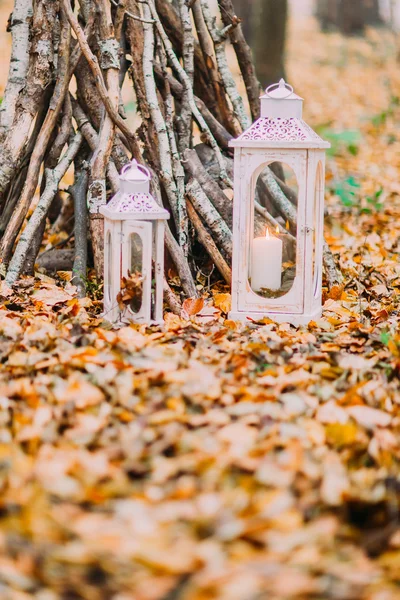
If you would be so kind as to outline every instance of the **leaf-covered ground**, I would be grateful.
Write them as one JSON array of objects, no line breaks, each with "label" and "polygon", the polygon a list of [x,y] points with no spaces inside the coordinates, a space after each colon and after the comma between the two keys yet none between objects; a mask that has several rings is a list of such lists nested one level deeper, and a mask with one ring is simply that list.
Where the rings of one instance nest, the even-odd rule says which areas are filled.
[{"label": "leaf-covered ground", "polygon": [[44,278],[23,280],[15,294],[4,296],[0,317],[0,597],[5,600],[109,600],[282,600],[286,599],[393,600],[400,598],[400,398],[399,267],[400,192],[400,71],[391,34],[371,31],[367,40],[345,40],[338,35],[322,36],[307,22],[292,35],[289,66],[292,84],[306,99],[307,120],[332,140],[333,152],[329,159],[327,237],[340,261],[346,285],[326,299],[323,320],[301,329],[269,322],[244,328],[224,319],[230,296],[216,285],[198,315],[189,315],[202,307],[186,303],[187,319],[166,314],[166,329],[127,327],[114,332],[102,322],[95,302],[75,300],[70,286]]}]

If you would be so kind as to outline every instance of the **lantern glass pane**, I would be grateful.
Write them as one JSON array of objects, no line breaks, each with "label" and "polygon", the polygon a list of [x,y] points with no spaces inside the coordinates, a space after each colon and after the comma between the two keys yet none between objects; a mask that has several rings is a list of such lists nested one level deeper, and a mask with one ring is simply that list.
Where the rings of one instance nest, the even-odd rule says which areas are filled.
[{"label": "lantern glass pane", "polygon": [[132,288],[130,292],[131,297],[130,302],[130,308],[133,313],[137,313],[141,310],[143,295],[143,241],[141,236],[138,233],[134,232],[130,234],[130,272],[132,284]]},{"label": "lantern glass pane", "polygon": [[317,298],[321,292],[320,285],[321,280],[320,276],[321,262],[321,254],[322,250],[319,241],[320,234],[319,230],[321,214],[320,214],[322,202],[321,201],[321,197],[324,192],[322,164],[319,161],[318,165],[315,184],[313,215],[313,287],[314,297]]},{"label": "lantern glass pane", "polygon": [[[255,209],[250,227],[249,270],[249,283],[252,290],[260,297],[274,299],[283,297],[292,289],[296,274],[297,234],[297,228],[295,223],[290,223],[279,212],[271,199],[271,172],[264,169],[257,178],[255,193],[255,199],[273,218],[270,222]],[[277,182],[281,189],[293,206],[293,212],[297,213],[298,182],[293,169],[288,165],[280,163],[272,163],[269,168],[275,176],[272,183]]]}]

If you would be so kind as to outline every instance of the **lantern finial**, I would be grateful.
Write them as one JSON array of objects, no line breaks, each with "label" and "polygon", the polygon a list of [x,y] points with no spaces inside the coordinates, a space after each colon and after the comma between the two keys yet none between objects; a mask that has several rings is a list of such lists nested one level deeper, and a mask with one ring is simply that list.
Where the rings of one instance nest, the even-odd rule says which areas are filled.
[{"label": "lantern finial", "polygon": [[123,193],[149,193],[151,176],[150,171],[145,166],[140,164],[134,159],[126,165],[125,165],[121,172],[120,179],[120,188]]},{"label": "lantern finial", "polygon": [[292,86],[285,81],[282,77],[279,82],[271,85],[266,90],[265,95],[261,97],[261,117],[274,119],[279,118],[293,118],[302,119],[302,108],[303,100],[299,96],[295,94]]},{"label": "lantern finial", "polygon": [[124,166],[121,172],[121,178],[127,181],[138,181],[136,182],[150,181],[151,175],[148,169],[144,166],[140,164],[133,158],[128,164]]}]

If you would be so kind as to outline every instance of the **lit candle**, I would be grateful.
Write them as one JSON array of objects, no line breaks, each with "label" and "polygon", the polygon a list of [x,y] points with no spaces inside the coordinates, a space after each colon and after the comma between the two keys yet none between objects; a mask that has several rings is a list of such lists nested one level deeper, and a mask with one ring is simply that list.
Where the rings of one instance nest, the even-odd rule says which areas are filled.
[{"label": "lit candle", "polygon": [[267,228],[266,237],[254,238],[252,248],[251,275],[251,286],[253,291],[257,292],[264,288],[271,290],[277,290],[281,288],[283,244],[281,239],[271,235]]}]

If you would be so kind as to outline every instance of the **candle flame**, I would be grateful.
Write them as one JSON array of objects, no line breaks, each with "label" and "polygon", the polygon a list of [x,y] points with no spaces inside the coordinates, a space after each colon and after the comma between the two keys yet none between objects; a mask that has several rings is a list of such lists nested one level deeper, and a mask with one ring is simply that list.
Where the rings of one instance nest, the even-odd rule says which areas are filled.
[{"label": "candle flame", "polygon": [[277,225],[276,228],[276,232],[279,236],[280,230],[279,229],[279,225]]},{"label": "candle flame", "polygon": [[266,230],[266,236],[265,234],[266,239],[270,239],[270,232],[268,226]]}]

